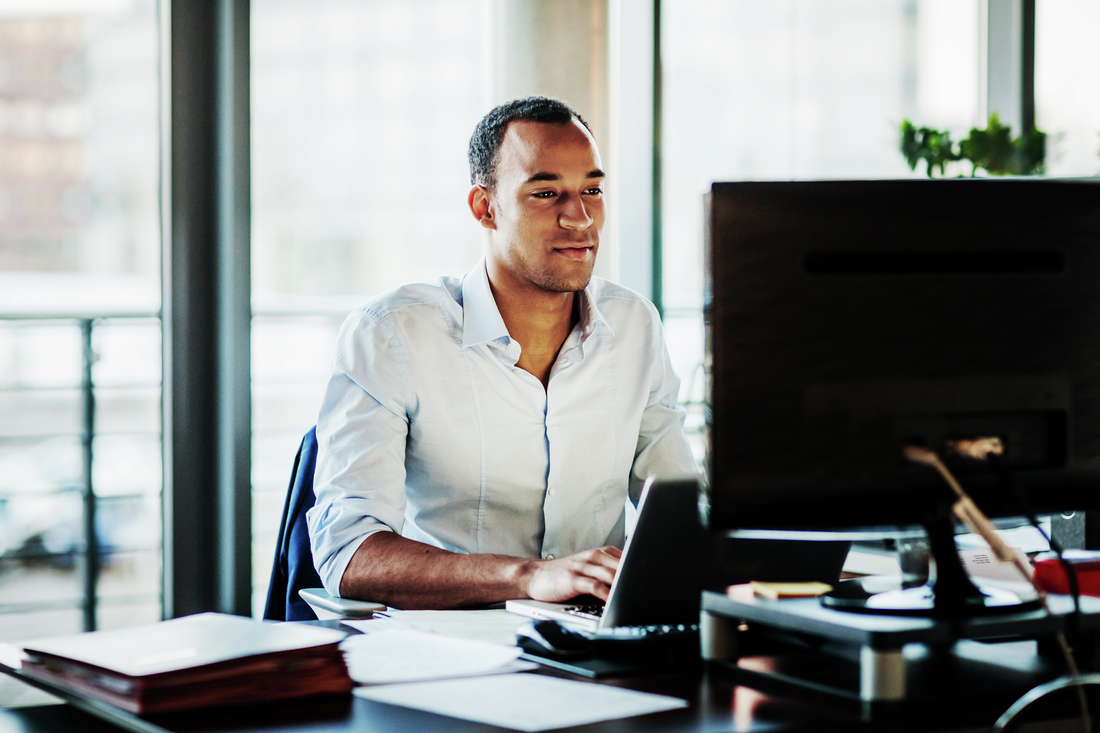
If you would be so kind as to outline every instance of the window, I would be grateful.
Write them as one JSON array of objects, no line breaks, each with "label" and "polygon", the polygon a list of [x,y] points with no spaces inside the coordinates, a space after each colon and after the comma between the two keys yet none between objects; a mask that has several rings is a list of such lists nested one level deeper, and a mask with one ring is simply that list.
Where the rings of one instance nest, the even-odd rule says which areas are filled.
[{"label": "window", "polygon": [[483,113],[482,51],[471,39],[480,38],[481,0],[429,0],[412,4],[394,0],[300,2],[296,0],[254,0],[252,4],[253,318],[253,476],[254,606],[262,614],[279,519],[295,450],[303,434],[315,421],[328,375],[336,332],[349,310],[368,298],[405,283],[467,273],[481,255],[481,231],[466,209],[468,136]]},{"label": "window", "polygon": [[[0,641],[154,621],[160,618],[160,497],[161,493],[158,154],[157,18],[154,0],[99,0],[79,3],[15,0],[0,7],[0,615]],[[87,563],[85,517],[94,504],[100,571]],[[94,414],[85,412],[85,394],[94,397]],[[84,500],[89,466],[93,496]],[[84,365],[90,366],[91,383],[84,387]]]},{"label": "window", "polygon": [[1036,76],[1035,85],[1037,126],[1048,134],[1047,174],[1053,176],[1094,176],[1100,174],[1100,97],[1094,91],[1100,87],[1100,54],[1096,50],[1094,29],[1100,24],[1100,5],[1086,0],[1043,0],[1036,4]]},{"label": "window", "polygon": [[702,378],[703,196],[711,182],[725,180],[897,178],[913,176],[899,151],[901,119],[908,118],[919,124],[951,129],[960,138],[979,121],[979,3],[975,0],[911,0],[902,3],[871,0],[687,0],[662,4],[663,118],[663,187],[662,192],[663,292],[668,338],[683,382],[682,397],[698,401],[705,391]]}]

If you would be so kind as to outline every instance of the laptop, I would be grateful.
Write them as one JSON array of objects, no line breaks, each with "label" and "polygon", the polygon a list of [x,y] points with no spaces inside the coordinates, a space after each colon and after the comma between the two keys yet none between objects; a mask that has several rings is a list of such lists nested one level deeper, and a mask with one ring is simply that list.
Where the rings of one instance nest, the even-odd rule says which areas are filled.
[{"label": "laptop", "polygon": [[659,480],[652,477],[646,480],[638,507],[639,517],[633,534],[628,539],[606,604],[590,596],[588,601],[553,603],[530,600],[507,600],[507,611],[539,620],[553,620],[583,633],[599,635],[620,627],[691,626],[699,623],[701,590],[705,588],[723,588],[752,580],[789,582],[810,580],[836,584],[851,543],[844,541],[738,539],[709,533],[700,523],[700,487],[697,479]]},{"label": "laptop", "polygon": [[592,597],[591,602],[550,603],[532,600],[508,600],[505,607],[508,611],[535,619],[555,620],[571,628],[588,633],[598,633],[606,629],[630,626],[681,625],[698,624],[709,536],[700,523],[699,508],[700,485],[697,479],[661,480],[650,477],[645,483],[638,507],[639,517],[633,533],[628,539],[606,603],[602,604]]}]

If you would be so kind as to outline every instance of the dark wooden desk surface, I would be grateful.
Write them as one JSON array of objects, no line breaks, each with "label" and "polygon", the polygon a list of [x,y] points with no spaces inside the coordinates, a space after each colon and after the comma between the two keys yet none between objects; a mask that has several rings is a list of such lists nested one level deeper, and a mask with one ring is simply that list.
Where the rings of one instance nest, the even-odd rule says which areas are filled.
[{"label": "dark wooden desk surface", "polygon": [[[996,709],[978,710],[965,690],[919,704],[908,704],[906,711],[887,714],[870,723],[860,719],[859,704],[830,696],[808,697],[780,684],[755,679],[749,688],[746,678],[720,664],[705,665],[700,662],[691,667],[659,675],[627,677],[601,680],[602,684],[673,696],[689,702],[686,708],[567,729],[603,733],[610,731],[641,731],[658,733],[841,730],[871,733],[882,731],[988,731],[996,717],[1016,696],[996,702]],[[458,733],[505,730],[497,727],[349,696],[306,699],[243,707],[212,709],[140,719],[99,702],[90,702],[68,693],[82,703],[100,707],[100,715],[117,716],[116,726],[68,704],[0,710],[0,733],[40,733],[60,731],[167,733],[384,733],[425,730]],[[564,672],[543,668],[539,673],[569,679],[583,679]],[[975,681],[965,674],[952,687],[975,687]],[[767,639],[757,653],[774,654],[774,642]],[[1015,644],[1003,645],[1003,652],[1018,657]],[[0,665],[0,670],[27,681],[20,673]],[[746,669],[754,669],[754,657],[742,661]],[[48,685],[30,679],[32,685],[50,690]]]},{"label": "dark wooden desk surface", "polygon": [[[701,667],[678,674],[617,679],[601,683],[669,695],[689,701],[687,708],[566,729],[593,733],[622,732],[668,733],[839,730],[867,733],[918,731],[988,731],[995,716],[962,716],[963,708],[938,705],[919,721],[906,716],[889,718],[873,723],[863,722],[852,708],[761,692],[738,684],[727,671],[713,667],[707,670]],[[412,731],[439,731],[443,733],[467,733],[506,730],[493,726],[380,703],[352,696],[303,700],[154,717],[144,721],[146,733],[388,733]],[[87,731],[91,733],[117,733],[121,729],[66,704],[0,710],[0,733],[52,733],[56,731]],[[544,673],[572,679],[571,675],[548,670]]]},{"label": "dark wooden desk surface", "polygon": [[[688,708],[567,729],[579,731],[656,731],[672,733],[695,731],[783,731],[822,730],[828,723],[854,731],[864,727],[853,717],[791,700],[768,696],[746,687],[739,687],[720,672],[706,673],[700,668],[683,674],[614,680],[607,684],[680,697],[690,702]],[[170,733],[267,733],[392,733],[396,731],[438,731],[449,733],[505,730],[496,727],[352,697],[340,697],[286,702],[259,706],[212,710],[152,718],[147,721]],[[67,704],[0,710],[0,732],[39,733],[61,731],[118,732],[117,728]],[[572,675],[547,672],[567,679]]]}]

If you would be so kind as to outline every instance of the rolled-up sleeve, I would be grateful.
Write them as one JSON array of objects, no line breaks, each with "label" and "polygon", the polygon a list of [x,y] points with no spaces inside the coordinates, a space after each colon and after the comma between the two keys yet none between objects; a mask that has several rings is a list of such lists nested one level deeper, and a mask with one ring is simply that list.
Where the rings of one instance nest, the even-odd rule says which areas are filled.
[{"label": "rolled-up sleeve", "polygon": [[678,403],[680,381],[673,369],[658,316],[655,311],[651,314],[654,320],[649,363],[652,369],[648,399],[642,415],[637,445],[629,483],[629,493],[632,502],[637,503],[646,479],[650,476],[668,478],[697,477],[699,473],[691,448],[683,429],[686,413]]},{"label": "rolled-up sleeve", "polygon": [[314,564],[327,592],[338,597],[341,579],[350,559],[366,537],[382,530],[401,533],[406,505],[405,482],[405,451],[408,429],[401,344],[387,321],[377,319],[370,313],[360,309],[347,318],[337,338],[332,376],[326,388],[317,423],[318,454],[314,485],[317,502],[307,515]]}]

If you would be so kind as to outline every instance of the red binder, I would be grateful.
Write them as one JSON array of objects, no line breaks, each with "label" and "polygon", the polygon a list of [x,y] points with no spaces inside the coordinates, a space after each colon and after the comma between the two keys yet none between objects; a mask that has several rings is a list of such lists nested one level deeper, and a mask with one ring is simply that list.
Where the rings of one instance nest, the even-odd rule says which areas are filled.
[{"label": "red binder", "polygon": [[[1067,550],[1063,553],[1065,560],[1072,564],[1076,574],[1080,595],[1100,596],[1100,551]],[[1049,593],[1070,594],[1070,587],[1065,569],[1054,553],[1046,553],[1036,558],[1033,564],[1036,578],[1040,586]]]}]

